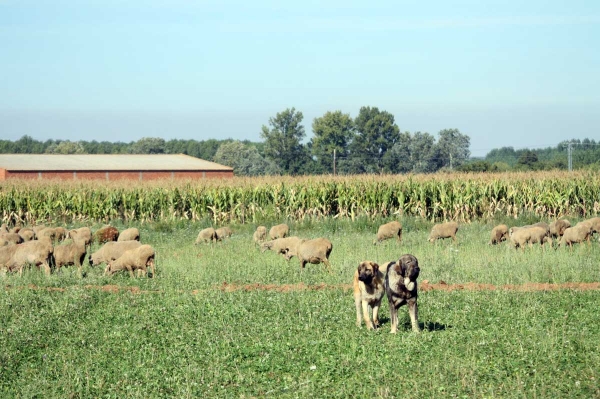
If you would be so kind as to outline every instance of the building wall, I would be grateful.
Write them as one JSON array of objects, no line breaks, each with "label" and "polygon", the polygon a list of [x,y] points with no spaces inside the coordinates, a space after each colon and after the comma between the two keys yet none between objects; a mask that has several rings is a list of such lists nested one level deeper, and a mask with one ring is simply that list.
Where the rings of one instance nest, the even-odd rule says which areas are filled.
[{"label": "building wall", "polygon": [[141,181],[167,179],[199,179],[222,178],[233,178],[233,171],[91,171],[29,171],[25,172],[15,171],[11,171],[4,169],[0,169],[0,180],[11,179],[15,178],[22,179],[48,179],[71,180],[132,180]]}]

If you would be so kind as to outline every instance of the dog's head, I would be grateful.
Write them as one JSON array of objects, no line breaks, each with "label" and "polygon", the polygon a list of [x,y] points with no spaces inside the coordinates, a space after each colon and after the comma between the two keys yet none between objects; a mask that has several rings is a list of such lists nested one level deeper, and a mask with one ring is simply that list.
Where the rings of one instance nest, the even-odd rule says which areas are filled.
[{"label": "dog's head", "polygon": [[377,263],[370,261],[364,261],[359,264],[358,269],[358,279],[368,285],[370,285],[373,279],[373,278],[377,276],[379,270],[379,266]]},{"label": "dog's head", "polygon": [[415,283],[420,273],[420,269],[418,265],[418,261],[414,255],[406,254],[401,256],[399,260],[392,265],[390,269],[396,274],[403,278],[403,284],[408,291],[413,291],[416,287]]}]

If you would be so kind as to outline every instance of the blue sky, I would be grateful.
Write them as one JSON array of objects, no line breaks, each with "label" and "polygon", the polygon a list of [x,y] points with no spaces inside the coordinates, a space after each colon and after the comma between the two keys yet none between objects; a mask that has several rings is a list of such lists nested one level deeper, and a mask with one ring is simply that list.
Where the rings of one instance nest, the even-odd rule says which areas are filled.
[{"label": "blue sky", "polygon": [[0,0],[0,138],[15,140],[26,134],[38,139],[132,141],[144,137],[188,139],[232,138],[260,141],[260,127],[278,112],[292,106],[303,113],[308,140],[312,135],[312,120],[328,111],[340,110],[355,117],[361,106],[374,106],[393,114],[401,131],[438,133],[443,128],[456,128],[471,137],[472,154],[480,157],[495,147],[547,147],[569,138],[600,138],[600,1],[378,1],[303,1],[81,0]]}]

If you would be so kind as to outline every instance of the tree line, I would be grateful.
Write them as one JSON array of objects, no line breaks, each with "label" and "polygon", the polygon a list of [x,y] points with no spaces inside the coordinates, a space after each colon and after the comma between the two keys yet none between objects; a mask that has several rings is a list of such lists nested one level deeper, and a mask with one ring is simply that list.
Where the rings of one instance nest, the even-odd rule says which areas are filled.
[{"label": "tree line", "polygon": [[[444,129],[438,132],[437,137],[427,132],[402,132],[397,125],[392,114],[374,107],[362,107],[355,118],[341,111],[328,112],[312,121],[312,137],[307,141],[302,112],[292,108],[285,109],[269,119],[267,124],[262,126],[260,134],[262,142],[211,139],[198,141],[147,137],[130,142],[48,140],[42,142],[25,135],[17,141],[0,140],[0,153],[109,154],[176,154],[181,153],[233,167],[235,175],[250,176],[281,174],[297,175],[322,174],[407,173],[430,173],[447,170],[482,172],[489,171],[567,169],[566,141],[556,147],[539,150],[515,150],[510,146],[490,151],[484,159],[471,159],[470,154],[470,138],[456,129]],[[600,154],[600,144],[587,139],[582,141],[574,140],[576,149],[573,153],[573,166],[577,168],[599,164]]]}]

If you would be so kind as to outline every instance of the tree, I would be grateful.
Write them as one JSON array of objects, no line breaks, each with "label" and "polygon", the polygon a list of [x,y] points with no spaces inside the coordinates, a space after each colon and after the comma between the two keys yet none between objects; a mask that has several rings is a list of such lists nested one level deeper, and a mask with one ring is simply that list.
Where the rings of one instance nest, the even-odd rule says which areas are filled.
[{"label": "tree", "polygon": [[53,144],[46,148],[45,153],[52,154],[83,154],[87,153],[87,152],[81,142],[73,142],[66,140],[68,141],[63,141]]},{"label": "tree", "polygon": [[385,158],[386,152],[392,148],[399,139],[399,129],[394,120],[394,116],[390,113],[385,111],[381,111],[376,107],[361,107],[359,114],[355,119],[356,134],[350,146],[351,153],[353,158],[359,160],[354,165],[360,169],[355,172],[362,173],[372,173],[391,172],[391,167],[389,161],[389,157]]},{"label": "tree", "polygon": [[437,143],[439,160],[442,166],[449,167],[451,170],[467,161],[470,156],[470,137],[460,133],[459,129],[443,129],[438,134],[438,141]]},{"label": "tree", "polygon": [[262,127],[261,136],[265,141],[264,152],[266,157],[271,160],[280,167],[283,172],[289,174],[297,174],[302,172],[305,163],[310,162],[310,157],[301,142],[305,135],[304,127],[301,123],[303,118],[303,114],[294,108],[288,109],[276,114],[275,118],[271,117],[269,121],[270,128],[264,125]]},{"label": "tree", "polygon": [[529,169],[533,169],[535,168],[535,164],[538,162],[538,158],[536,153],[529,150],[525,150],[520,156],[517,162],[518,165],[525,168]]},{"label": "tree", "polygon": [[384,162],[390,165],[391,172],[396,173],[408,173],[413,170],[413,166],[411,158],[411,136],[409,132],[399,133],[399,138],[390,151],[386,153]]},{"label": "tree", "polygon": [[412,171],[415,173],[424,173],[433,172],[438,169],[435,163],[435,154],[434,150],[435,142],[435,138],[429,133],[416,132],[412,135],[409,147],[410,156],[412,167]]},{"label": "tree", "polygon": [[246,145],[239,141],[234,141],[230,142],[225,142],[220,145],[214,157],[214,161],[221,164],[232,167],[236,176],[251,176],[279,174],[280,171],[277,165],[271,161],[266,160],[259,154],[257,148],[251,145]]},{"label": "tree", "polygon": [[314,136],[311,140],[311,153],[315,158],[317,163],[324,172],[331,173],[333,170],[333,154],[335,149],[337,159],[347,157],[348,153],[348,145],[354,135],[354,123],[349,114],[344,114],[340,111],[326,112],[323,116],[314,119],[312,127]]},{"label": "tree", "polygon": [[165,153],[166,145],[165,140],[161,138],[144,137],[131,145],[129,148],[129,153],[136,154],[161,154]]}]

